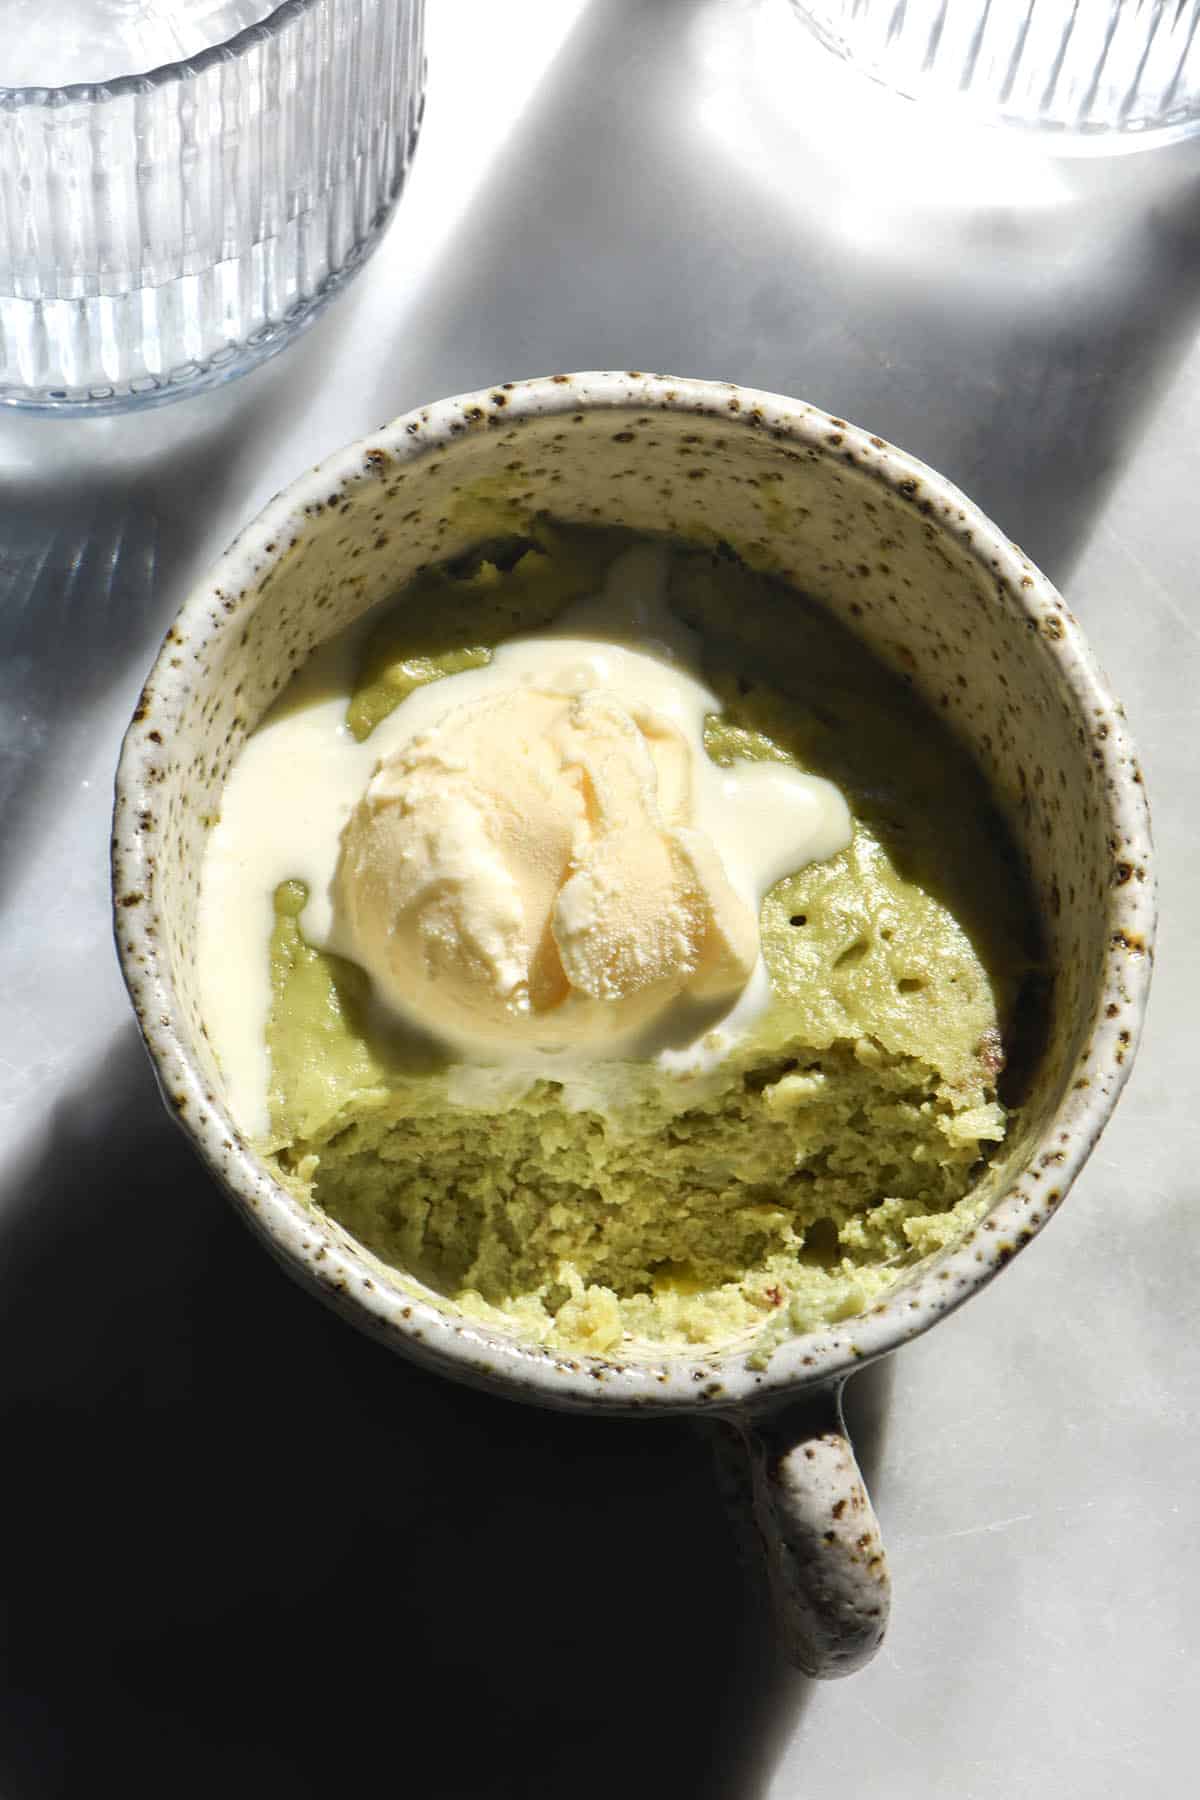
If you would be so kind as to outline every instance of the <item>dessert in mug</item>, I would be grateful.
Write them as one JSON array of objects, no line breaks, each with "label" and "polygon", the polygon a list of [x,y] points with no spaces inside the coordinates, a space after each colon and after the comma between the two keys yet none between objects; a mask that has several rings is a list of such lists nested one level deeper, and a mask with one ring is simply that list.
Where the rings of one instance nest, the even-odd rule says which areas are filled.
[{"label": "dessert in mug", "polygon": [[907,684],[826,613],[731,550],[532,519],[413,581],[310,658],[247,742],[227,784],[202,871],[199,960],[203,1012],[237,1120],[290,1186],[377,1254],[475,1315],[566,1352],[623,1355],[638,1347],[743,1342],[759,1357],[784,1333],[860,1312],[917,1258],[958,1237],[979,1213],[973,1184],[1006,1131],[1029,1035],[1022,996],[1036,989],[1041,946],[1019,858],[972,760]]}]

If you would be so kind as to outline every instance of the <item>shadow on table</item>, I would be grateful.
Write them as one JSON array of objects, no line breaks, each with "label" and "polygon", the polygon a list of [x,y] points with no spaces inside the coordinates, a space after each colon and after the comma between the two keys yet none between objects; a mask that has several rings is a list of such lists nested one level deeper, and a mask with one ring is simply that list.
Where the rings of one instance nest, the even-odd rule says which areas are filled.
[{"label": "shadow on table", "polygon": [[[7,1800],[115,1793],[326,1795],[406,1788],[443,1799],[662,1792],[695,1800],[756,1800],[803,1708],[809,1684],[777,1663],[759,1596],[740,1580],[704,1449],[685,1424],[586,1420],[514,1406],[425,1375],[346,1327],[291,1284],[248,1237],[162,1110],[131,1026],[56,1113],[31,1154],[0,1226],[0,1420],[6,1453],[0,1783]],[[858,1380],[865,1463],[876,1457],[889,1377],[871,1370]]]},{"label": "shadow on table", "polygon": [[94,764],[94,716],[113,695],[123,694],[121,724],[129,715],[167,626],[200,571],[244,521],[264,457],[298,427],[333,332],[351,328],[361,296],[357,284],[290,349],[235,383],[166,406],[99,419],[47,419],[0,411],[0,831],[0,903],[28,856],[30,839],[41,829],[48,784],[60,769],[61,739],[79,734],[81,768]]},{"label": "shadow on table", "polygon": [[[204,537],[208,517],[200,496],[214,496],[236,465],[235,447],[244,434],[242,394],[212,397],[147,416],[82,421],[0,418],[0,548],[0,902],[12,877],[27,861],[30,836],[41,828],[44,784],[56,766],[54,741],[87,728],[91,716],[113,691],[125,685],[131,712],[137,687],[182,596],[172,579]],[[168,512],[164,494],[171,482],[193,503]]]},{"label": "shadow on table", "polygon": [[1126,157],[1055,158],[1022,133],[932,131],[928,113],[849,75],[797,26],[783,0],[666,0],[654,6],[595,0],[561,53],[550,82],[521,119],[430,281],[397,320],[394,349],[380,356],[381,417],[407,403],[411,346],[418,343],[433,394],[562,369],[637,368],[730,379],[808,398],[914,451],[957,481],[1058,580],[1066,581],[1111,486],[1194,335],[1200,294],[1200,142]]}]

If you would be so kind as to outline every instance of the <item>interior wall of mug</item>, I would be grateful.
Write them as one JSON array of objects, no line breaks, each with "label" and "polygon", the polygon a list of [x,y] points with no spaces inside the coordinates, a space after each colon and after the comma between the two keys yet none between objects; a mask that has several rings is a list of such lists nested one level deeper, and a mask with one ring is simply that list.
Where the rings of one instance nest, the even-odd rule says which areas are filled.
[{"label": "interior wall of mug", "polygon": [[153,711],[168,722],[151,778],[160,844],[153,881],[170,972],[187,1035],[218,1103],[222,1086],[198,1004],[193,964],[198,883],[207,830],[219,813],[222,786],[246,736],[311,650],[432,561],[455,555],[498,529],[516,528],[523,508],[542,508],[568,520],[625,525],[730,545],[824,603],[908,678],[965,739],[987,772],[1028,858],[1056,972],[1052,1030],[1019,1134],[986,1189],[995,1193],[1015,1173],[1058,1106],[1099,1007],[1112,861],[1103,771],[1089,750],[1085,722],[1061,666],[1057,600],[1034,619],[974,540],[968,515],[914,478],[889,486],[887,446],[846,452],[845,433],[831,428],[820,443],[724,417],[630,407],[510,418],[491,415],[424,450],[418,437],[373,450],[288,518],[260,548],[258,526],[244,534],[237,591],[217,586],[189,608],[166,648],[170,695]]}]

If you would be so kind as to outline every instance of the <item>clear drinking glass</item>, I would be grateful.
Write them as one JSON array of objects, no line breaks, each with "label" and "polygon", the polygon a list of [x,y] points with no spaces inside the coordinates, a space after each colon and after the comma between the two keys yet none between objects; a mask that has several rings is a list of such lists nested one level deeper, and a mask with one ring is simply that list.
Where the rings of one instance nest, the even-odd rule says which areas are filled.
[{"label": "clear drinking glass", "polygon": [[1200,126],[1200,0],[790,0],[801,20],[831,49],[890,88],[912,97],[955,102],[978,118],[1046,128],[1062,135],[1064,149],[1125,149],[1182,136]]},{"label": "clear drinking glass", "polygon": [[290,0],[273,7],[258,0],[0,0],[0,147],[0,401],[47,412],[106,412],[167,399],[237,375],[283,346],[345,282],[374,246],[402,188],[417,140],[424,95],[424,0]]}]

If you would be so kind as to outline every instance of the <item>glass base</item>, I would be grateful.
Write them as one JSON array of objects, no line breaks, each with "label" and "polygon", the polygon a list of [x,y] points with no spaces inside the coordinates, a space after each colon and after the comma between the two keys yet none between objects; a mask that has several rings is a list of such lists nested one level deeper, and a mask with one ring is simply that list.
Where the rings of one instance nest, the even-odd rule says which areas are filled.
[{"label": "glass base", "polygon": [[329,274],[316,290],[277,321],[267,322],[242,344],[226,344],[208,357],[184,363],[160,375],[142,374],[128,383],[75,389],[66,387],[26,388],[0,384],[0,405],[36,416],[54,417],[83,416],[98,417],[167,404],[236,379],[274,357],[300,335],[361,269],[375,249],[397,205],[394,199],[381,213],[366,239],[352,250],[343,266]]}]

